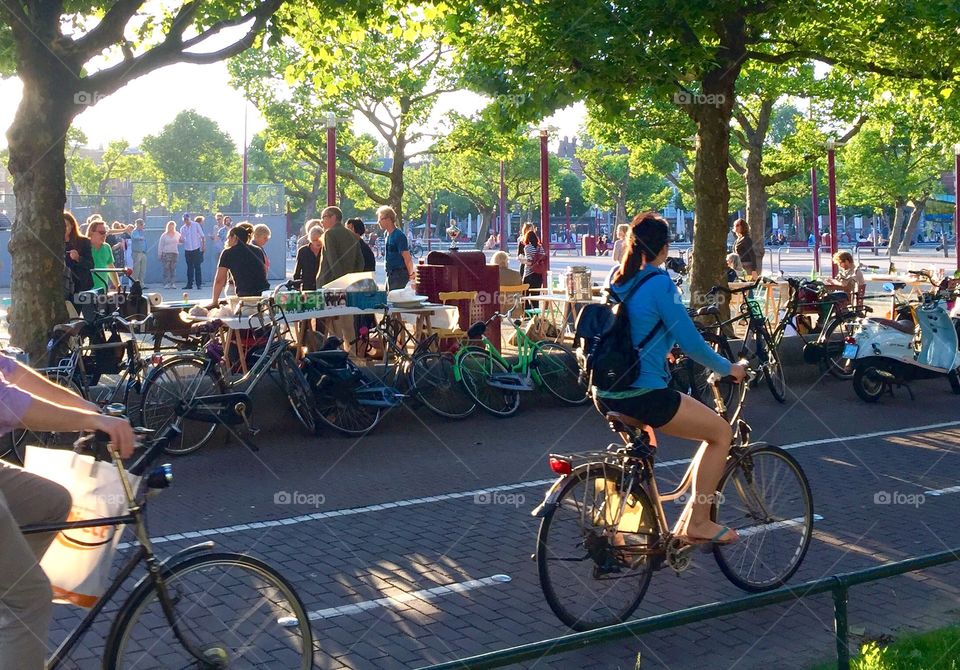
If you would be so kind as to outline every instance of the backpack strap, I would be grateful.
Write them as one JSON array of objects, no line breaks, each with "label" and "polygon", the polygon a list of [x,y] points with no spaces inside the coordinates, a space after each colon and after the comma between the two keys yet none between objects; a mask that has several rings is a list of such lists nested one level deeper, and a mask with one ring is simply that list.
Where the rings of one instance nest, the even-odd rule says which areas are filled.
[{"label": "backpack strap", "polygon": [[[621,298],[611,290],[609,295],[614,297],[618,303],[625,304],[640,287],[649,280],[662,273],[660,271],[653,271],[642,278]],[[654,327],[640,342],[635,348],[636,351],[641,351],[663,327],[662,319],[658,319],[657,323]]]}]

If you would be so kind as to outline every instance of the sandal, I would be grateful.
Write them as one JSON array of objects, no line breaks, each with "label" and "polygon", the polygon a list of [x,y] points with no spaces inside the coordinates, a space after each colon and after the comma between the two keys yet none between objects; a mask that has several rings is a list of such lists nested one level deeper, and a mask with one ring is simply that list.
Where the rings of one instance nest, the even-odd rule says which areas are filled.
[{"label": "sandal", "polygon": [[[678,539],[689,544],[710,544],[727,545],[739,541],[740,537],[733,530],[724,525],[712,538],[702,538],[686,535],[677,535]],[[733,539],[722,541],[719,539],[729,533],[733,533]]]}]

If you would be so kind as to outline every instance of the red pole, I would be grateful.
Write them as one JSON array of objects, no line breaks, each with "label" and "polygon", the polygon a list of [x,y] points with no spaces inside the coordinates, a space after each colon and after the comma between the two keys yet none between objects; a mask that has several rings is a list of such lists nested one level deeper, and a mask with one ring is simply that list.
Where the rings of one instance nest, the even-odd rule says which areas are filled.
[{"label": "red pole", "polygon": [[570,205],[570,199],[568,195],[565,199],[566,219],[566,233],[569,240],[570,238],[571,228]]},{"label": "red pole", "polygon": [[812,227],[814,240],[813,251],[814,256],[813,263],[813,268],[815,273],[819,274],[820,270],[819,247],[820,242],[819,223],[819,208],[817,171],[815,165],[811,170],[812,206],[812,212],[813,222]]},{"label": "red pole", "polygon": [[330,112],[327,117],[327,206],[334,206],[336,203],[336,117],[334,113]]},{"label": "red pole", "polygon": [[499,164],[499,174],[500,178],[499,189],[499,245],[501,250],[507,251],[507,241],[506,237],[508,228],[507,219],[505,172],[505,163],[502,159]]},{"label": "red pole", "polygon": [[545,129],[540,129],[540,167],[541,189],[541,239],[544,251],[547,257],[546,267],[549,271],[549,252],[550,248],[549,225],[550,212],[549,211],[549,202],[548,181],[549,177],[548,162],[548,131]]},{"label": "red pole", "polygon": [[431,225],[432,203],[432,199],[428,198],[427,202],[426,219],[426,227],[425,232],[427,239],[427,248],[428,252],[431,251]]},{"label": "red pole", "polygon": [[[957,255],[956,266],[957,271],[960,271],[960,144],[956,144],[954,148],[956,156],[955,165],[955,177],[954,181],[955,191],[955,220],[954,231],[956,251]],[[944,238],[944,246],[947,242]]]},{"label": "red pole", "polygon": [[828,187],[829,209],[829,223],[831,266],[831,276],[835,278],[838,268],[833,258],[836,253],[838,248],[836,186],[835,157],[835,143],[831,140],[827,142],[828,154]]}]

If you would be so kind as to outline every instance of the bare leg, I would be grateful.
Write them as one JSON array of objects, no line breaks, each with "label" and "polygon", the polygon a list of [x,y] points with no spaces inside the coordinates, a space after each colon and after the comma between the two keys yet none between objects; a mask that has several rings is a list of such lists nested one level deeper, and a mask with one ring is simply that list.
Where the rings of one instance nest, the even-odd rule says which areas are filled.
[{"label": "bare leg", "polygon": [[[699,539],[711,539],[723,528],[709,519],[710,511],[717,485],[722,474],[732,439],[732,432],[729,425],[718,415],[699,402],[682,394],[680,407],[672,420],[659,429],[665,434],[692,440],[703,440],[693,459],[693,479],[690,499],[675,528],[675,533]],[[730,541],[736,538],[736,533],[731,531],[718,539],[722,541]]]}]

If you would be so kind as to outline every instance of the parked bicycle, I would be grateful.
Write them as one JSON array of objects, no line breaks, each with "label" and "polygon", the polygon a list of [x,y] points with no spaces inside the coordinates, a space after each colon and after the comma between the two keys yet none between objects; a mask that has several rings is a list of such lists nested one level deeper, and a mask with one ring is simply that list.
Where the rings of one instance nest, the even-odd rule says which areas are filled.
[{"label": "parked bicycle", "polygon": [[605,451],[549,455],[550,467],[559,477],[547,491],[544,501],[531,514],[541,519],[535,556],[541,587],[551,610],[569,627],[581,631],[622,622],[632,615],[644,597],[654,571],[670,566],[678,575],[689,568],[697,545],[711,550],[723,574],[738,587],[752,593],[781,587],[799,569],[810,543],[814,519],[812,493],[802,468],[786,451],[772,445],[750,442],[751,428],[741,416],[749,384],[740,383],[736,409],[730,412],[717,388],[718,376],[712,375],[710,385],[718,411],[733,427],[734,440],[712,504],[711,519],[738,532],[740,539],[732,544],[692,545],[674,536],[663,505],[664,501],[682,501],[692,484],[693,460],[675,490],[661,495],[654,466],[657,447],[653,430],[632,418],[615,412],[605,415],[611,429],[622,437],[623,444],[610,444]]},{"label": "parked bicycle", "polygon": [[[581,380],[577,358],[570,349],[556,342],[544,341],[535,342],[521,330],[519,320],[513,320],[506,314],[496,312],[488,320],[475,323],[467,332],[467,340],[481,340],[481,346],[471,345],[459,348],[454,357],[454,378],[463,384],[467,392],[480,407],[494,415],[504,417],[514,414],[519,407],[519,394],[540,387],[567,404],[580,405],[588,400],[586,384]],[[516,332],[518,355],[514,361],[505,359],[484,333],[488,324],[495,319],[511,324]]]},{"label": "parked bicycle", "polygon": [[[283,310],[275,298],[276,291],[274,296],[260,300],[253,316],[245,317],[251,331],[262,334],[263,342],[250,347],[245,358],[251,365],[245,373],[239,374],[228,364],[222,336],[211,338],[202,351],[185,351],[162,357],[144,381],[141,409],[143,426],[161,431],[173,420],[177,403],[188,403],[198,396],[211,396],[241,389],[250,394],[268,374],[286,395],[293,413],[307,431],[313,434],[316,429],[313,392],[296,360],[290,329]],[[205,445],[216,431],[217,425],[188,419],[183,425],[182,435],[167,446],[168,453],[179,455],[190,453]]]},{"label": "parked bicycle", "polygon": [[461,419],[472,414],[476,408],[476,404],[455,377],[453,354],[438,351],[439,336],[435,333],[418,342],[400,320],[389,315],[384,305],[382,318],[371,328],[362,330],[360,341],[368,347],[372,341],[378,341],[383,348],[383,372],[381,378],[386,385],[396,388],[407,397],[415,398],[434,413],[445,418]]},{"label": "parked bicycle", "polygon": [[[136,529],[131,543],[136,547],[102,596],[46,662],[48,670],[61,667],[107,605],[141,564],[147,569],[114,613],[106,636],[102,662],[104,670],[129,669],[147,667],[212,668],[245,667],[296,668],[305,670],[313,667],[313,639],[308,614],[292,585],[269,564],[244,554],[213,551],[214,542],[196,543],[161,561],[154,552],[145,518],[148,494],[169,487],[173,475],[169,464],[147,470],[160,454],[179,439],[179,417],[198,406],[229,412],[235,398],[219,404],[217,399],[199,397],[179,408],[177,416],[127,469],[101,433],[90,434],[76,441],[75,450],[94,454],[100,460],[111,459],[116,466],[129,511],[121,516],[20,527],[23,534],[73,531],[131,525]],[[145,476],[140,491],[135,490],[127,475]],[[108,414],[123,415],[123,405],[107,405]]]}]

